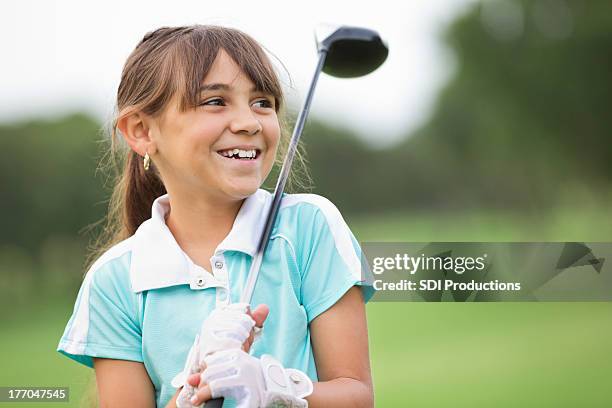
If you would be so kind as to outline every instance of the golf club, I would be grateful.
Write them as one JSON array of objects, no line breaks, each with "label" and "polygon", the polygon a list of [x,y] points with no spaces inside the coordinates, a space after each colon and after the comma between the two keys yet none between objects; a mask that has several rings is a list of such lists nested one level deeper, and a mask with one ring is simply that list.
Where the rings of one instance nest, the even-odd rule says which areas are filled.
[{"label": "golf club", "polygon": [[[257,251],[253,259],[245,286],[239,302],[250,303],[268,242],[280,205],[282,196],[296,150],[309,110],[319,75],[321,71],[331,76],[342,78],[350,78],[364,76],[377,69],[386,59],[388,55],[388,48],[377,32],[365,28],[345,26],[341,26],[319,40],[315,32],[315,37],[319,58],[306,98],[300,111],[294,128],[287,154],[283,163],[275,189],[271,207],[268,211],[264,228],[259,242]],[[205,407],[220,408],[223,403],[223,398],[217,398],[206,402]]]}]

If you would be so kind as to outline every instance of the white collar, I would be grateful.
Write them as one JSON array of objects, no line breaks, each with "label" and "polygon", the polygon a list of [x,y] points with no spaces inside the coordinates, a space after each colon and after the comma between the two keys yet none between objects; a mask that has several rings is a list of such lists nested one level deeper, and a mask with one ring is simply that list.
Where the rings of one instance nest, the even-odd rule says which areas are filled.
[{"label": "white collar", "polygon": [[[152,208],[152,217],[142,223],[137,230],[134,235],[130,266],[130,277],[133,291],[137,293],[146,290],[184,284],[190,284],[192,288],[197,274],[207,274],[210,283],[201,289],[213,286],[223,286],[208,272],[193,263],[180,247],[165,222],[165,217],[170,209],[169,194],[164,194],[153,201]],[[227,236],[216,249],[213,257],[221,255],[225,251],[239,251],[254,257],[256,252],[259,239],[265,223],[265,217],[272,200],[272,194],[265,190],[259,188],[255,193],[245,199],[236,217],[231,230]]]}]

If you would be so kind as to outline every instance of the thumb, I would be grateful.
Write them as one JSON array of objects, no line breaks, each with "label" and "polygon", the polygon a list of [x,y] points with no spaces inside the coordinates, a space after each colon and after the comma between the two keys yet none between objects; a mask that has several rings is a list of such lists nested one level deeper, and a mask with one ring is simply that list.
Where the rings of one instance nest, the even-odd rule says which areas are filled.
[{"label": "thumb", "polygon": [[269,312],[269,307],[264,304],[260,304],[262,305],[258,305],[255,309],[251,311],[251,315],[252,317],[255,321],[255,325],[259,327],[263,327],[264,322],[268,316]]},{"label": "thumb", "polygon": [[194,387],[197,387],[199,384],[201,378],[201,374],[199,373],[194,373],[196,374],[191,374],[187,379],[188,384]]}]

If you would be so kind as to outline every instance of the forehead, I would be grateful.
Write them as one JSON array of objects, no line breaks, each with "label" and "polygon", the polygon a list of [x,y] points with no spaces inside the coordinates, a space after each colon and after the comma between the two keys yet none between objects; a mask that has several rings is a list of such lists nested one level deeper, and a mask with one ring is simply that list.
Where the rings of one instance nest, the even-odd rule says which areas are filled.
[{"label": "forehead", "polygon": [[[207,74],[200,84],[201,92],[204,92],[206,85],[216,84],[214,85],[222,84],[240,92],[255,90],[255,86],[249,77],[245,74],[231,57],[221,48],[216,57]],[[172,117],[183,114],[179,112],[179,102],[181,95],[177,91],[173,96],[166,109],[159,120],[163,124],[168,117]],[[212,89],[219,89],[217,86]]]},{"label": "forehead", "polygon": [[231,57],[222,49],[220,49],[209,71],[201,84],[204,85],[215,83],[226,84],[233,88],[240,87],[246,87],[250,89],[254,85],[250,78],[245,74]]}]

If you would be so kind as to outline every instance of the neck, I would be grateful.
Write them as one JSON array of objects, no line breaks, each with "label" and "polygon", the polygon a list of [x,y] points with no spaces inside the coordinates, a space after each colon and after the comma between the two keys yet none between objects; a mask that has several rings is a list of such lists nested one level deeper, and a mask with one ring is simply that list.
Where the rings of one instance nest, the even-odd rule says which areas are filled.
[{"label": "neck", "polygon": [[186,194],[179,192],[169,192],[170,211],[166,218],[166,223],[179,245],[185,250],[192,248],[215,248],[230,232],[244,199],[236,200],[230,200],[201,195]]}]

